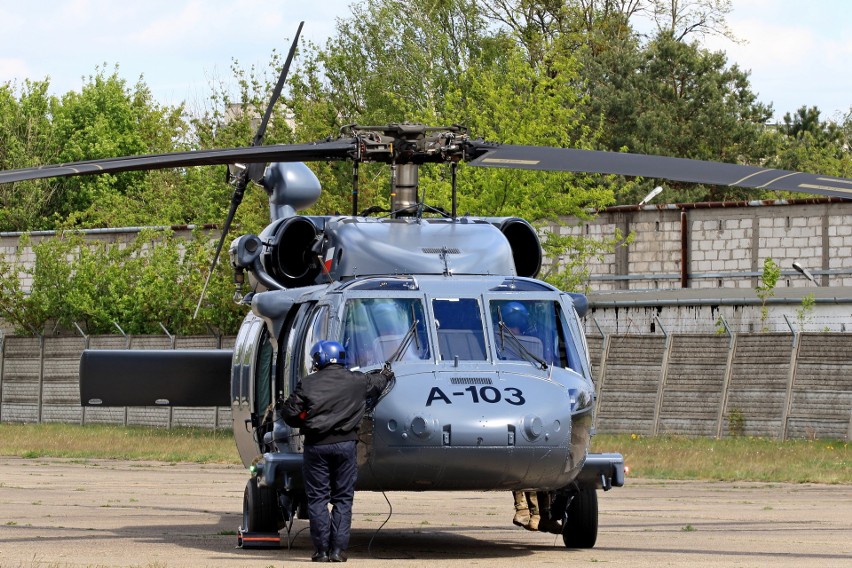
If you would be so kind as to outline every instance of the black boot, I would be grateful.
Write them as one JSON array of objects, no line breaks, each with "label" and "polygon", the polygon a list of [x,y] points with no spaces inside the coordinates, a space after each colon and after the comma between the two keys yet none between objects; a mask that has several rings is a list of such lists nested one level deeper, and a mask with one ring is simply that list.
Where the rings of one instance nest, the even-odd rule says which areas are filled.
[{"label": "black boot", "polygon": [[329,562],[347,562],[347,557],[346,552],[340,549],[334,548],[331,552],[329,556]]},{"label": "black boot", "polygon": [[317,550],[311,557],[312,562],[329,562],[329,556],[327,550]]}]

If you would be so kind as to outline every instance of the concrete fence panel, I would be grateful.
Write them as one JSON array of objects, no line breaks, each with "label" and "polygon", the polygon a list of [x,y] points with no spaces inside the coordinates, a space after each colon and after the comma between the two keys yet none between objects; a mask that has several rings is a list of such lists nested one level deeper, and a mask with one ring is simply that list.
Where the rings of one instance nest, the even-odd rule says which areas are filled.
[{"label": "concrete fence panel", "polygon": [[663,434],[679,434],[705,436],[715,436],[717,432],[718,418],[726,372],[730,340],[726,335],[679,335],[672,335],[671,349],[665,374],[659,412],[659,419],[656,431]]},{"label": "concrete fence panel", "polygon": [[50,337],[44,339],[44,354],[42,390],[42,422],[82,422],[82,409],[79,396],[79,368],[80,354],[85,345],[85,339],[78,337]]},{"label": "concrete fence panel", "polygon": [[79,397],[79,364],[81,352],[87,345],[91,349],[216,349],[221,344],[233,346],[234,338],[207,336],[177,337],[162,336],[110,336],[32,338],[28,337],[4,337],[2,373],[0,384],[0,420],[7,422],[73,422],[87,424],[110,424],[164,427],[181,426],[227,428],[232,426],[230,408],[142,407],[81,407]]},{"label": "concrete fence panel", "polygon": [[601,371],[603,360],[605,344],[605,338],[599,335],[587,336],[587,344],[589,349],[592,375],[596,385],[599,385],[601,376]]},{"label": "concrete fence panel", "polygon": [[649,434],[653,433],[655,411],[667,342],[664,336],[625,335],[611,335],[606,339],[609,342],[603,375],[598,386],[599,394],[596,424],[599,432]]},{"label": "concrete fence panel", "polygon": [[42,377],[43,345],[40,337],[21,337],[11,336],[4,339],[3,350],[4,362],[2,366],[2,377],[0,377],[0,420],[7,422],[39,422],[41,418],[41,381]]},{"label": "concrete fence panel", "polygon": [[852,335],[829,333],[801,334],[787,417],[785,437],[802,438],[843,438],[848,436],[851,423],[850,412],[852,405]]},{"label": "concrete fence panel", "polygon": [[791,374],[791,365],[794,348],[791,334],[738,334],[733,355],[730,381],[723,417],[722,435],[739,435],[781,437],[783,430],[783,418],[787,397],[787,389]]}]

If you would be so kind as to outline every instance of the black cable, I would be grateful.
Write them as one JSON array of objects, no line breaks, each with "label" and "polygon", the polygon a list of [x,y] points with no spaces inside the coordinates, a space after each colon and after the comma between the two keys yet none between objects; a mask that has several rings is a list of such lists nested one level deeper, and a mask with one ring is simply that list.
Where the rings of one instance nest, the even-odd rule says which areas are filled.
[{"label": "black cable", "polygon": [[408,554],[404,556],[381,556],[375,555],[372,551],[372,545],[374,540],[378,534],[391,518],[393,514],[393,507],[385,491],[378,482],[372,466],[372,461],[368,461],[368,465],[372,476],[379,486],[379,490],[387,503],[389,508],[388,516],[374,532],[368,543],[367,550],[368,554],[374,559],[387,560],[407,560],[416,558],[412,555]]}]

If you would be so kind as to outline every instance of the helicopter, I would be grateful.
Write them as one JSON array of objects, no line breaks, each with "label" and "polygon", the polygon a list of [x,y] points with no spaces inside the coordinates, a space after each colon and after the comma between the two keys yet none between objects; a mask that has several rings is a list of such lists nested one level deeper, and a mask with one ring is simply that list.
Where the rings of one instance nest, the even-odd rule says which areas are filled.
[{"label": "helicopter", "polygon": [[[461,125],[434,127],[420,124],[346,125],[335,138],[300,144],[263,145],[264,132],[292,61],[301,26],[251,146],[102,159],[0,172],[0,184],[42,178],[227,164],[234,192],[213,263],[218,258],[235,212],[250,182],[263,187],[269,197],[270,223],[259,235],[245,234],[232,240],[228,253],[237,289],[234,298],[248,309],[232,350],[85,350],[80,359],[80,397],[82,406],[230,406],[238,455],[250,472],[244,492],[240,543],[248,547],[278,543],[279,531],[304,515],[301,436],[282,421],[281,406],[298,381],[311,372],[310,348],[321,339],[337,340],[345,349],[347,365],[370,373],[391,364],[396,378],[371,406],[360,431],[358,491],[544,491],[553,495],[552,518],[561,522],[561,535],[566,548],[592,548],[598,533],[598,491],[624,486],[626,465],[620,453],[590,453],[596,393],[581,319],[589,308],[585,295],[562,291],[536,278],[542,266],[541,242],[531,223],[517,217],[483,218],[457,214],[457,165],[610,174],[708,184],[804,192],[843,197],[852,195],[852,180],[742,165],[633,154],[535,146],[507,145],[475,138]],[[340,160],[352,163],[352,212],[348,215],[301,215],[321,196],[320,182],[304,162]],[[390,171],[390,211],[358,210],[358,166],[364,163],[386,163]],[[448,164],[453,192],[449,211],[422,202],[417,169],[424,164]]]}]

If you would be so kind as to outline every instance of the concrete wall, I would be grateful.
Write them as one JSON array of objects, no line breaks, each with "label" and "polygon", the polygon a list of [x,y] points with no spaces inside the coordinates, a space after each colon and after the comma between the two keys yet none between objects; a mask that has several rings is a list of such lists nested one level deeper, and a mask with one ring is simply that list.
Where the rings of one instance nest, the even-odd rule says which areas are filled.
[{"label": "concrete wall", "polygon": [[852,286],[852,202],[816,199],[787,202],[745,202],[712,204],[652,205],[637,207],[614,207],[603,211],[591,222],[563,217],[561,225],[552,225],[549,229],[564,235],[583,235],[603,240],[614,237],[618,228],[624,235],[632,233],[635,239],[632,244],[618,248],[590,266],[589,289],[594,292],[678,288],[755,288],[766,258],[771,258],[783,269],[783,277],[777,287],[795,287],[809,284],[792,267],[792,262],[798,261],[815,275],[822,286]]},{"label": "concrete wall", "polygon": [[852,436],[852,335],[827,333],[783,334],[673,334],[665,336],[614,334],[588,340],[601,345],[592,354],[601,358],[594,361],[598,395],[597,429],[602,433],[669,434],[708,436],[726,436],[735,433],[776,438],[825,438],[848,439]]},{"label": "concrete wall", "polygon": [[[728,436],[735,430],[740,434],[778,438],[823,438],[850,439],[852,431],[852,335],[827,333],[785,334],[661,334],[591,334],[588,338],[598,396],[597,429],[601,433],[670,434],[705,436]],[[47,422],[100,423],[155,426],[231,427],[230,408],[81,408],[79,404],[78,375],[80,354],[87,342],[79,337],[4,337],[0,362],[0,422]],[[99,336],[88,338],[89,348],[131,349],[231,348],[234,338],[149,336],[143,337]]]},{"label": "concrete wall", "polygon": [[[812,199],[794,201],[661,205],[615,207],[604,210],[592,221],[584,221],[569,217],[549,226],[548,230],[567,235],[582,235],[603,241],[612,238],[618,228],[624,234],[633,233],[635,241],[630,245],[619,247],[590,266],[591,277],[588,283],[590,291],[631,290],[681,288],[684,280],[687,288],[737,288],[752,289],[757,285],[764,261],[769,256],[783,268],[784,276],[777,286],[781,288],[809,285],[804,278],[792,269],[792,262],[799,261],[815,275],[822,286],[852,286],[852,202],[844,200]],[[35,260],[31,245],[21,245],[19,233],[0,233],[0,257],[24,267]],[[119,245],[135,238],[140,228],[87,230],[87,238],[107,241]],[[191,227],[170,227],[178,235],[190,235]],[[51,236],[50,232],[31,234],[32,243]],[[31,284],[22,273],[23,286],[27,288]]]}]

